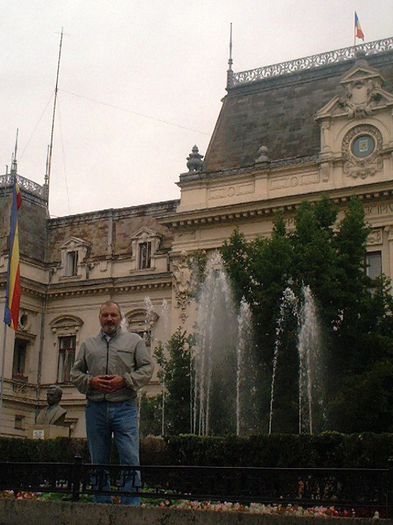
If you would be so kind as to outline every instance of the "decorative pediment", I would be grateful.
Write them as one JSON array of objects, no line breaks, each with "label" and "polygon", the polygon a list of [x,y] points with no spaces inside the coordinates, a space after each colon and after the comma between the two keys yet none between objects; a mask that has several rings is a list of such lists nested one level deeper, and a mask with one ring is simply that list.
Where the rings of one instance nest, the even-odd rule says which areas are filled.
[{"label": "decorative pediment", "polygon": [[340,82],[343,90],[343,94],[332,99],[316,113],[316,120],[320,120],[328,118],[345,117],[359,119],[372,115],[375,111],[380,110],[393,105],[393,95],[383,89],[384,79],[377,70],[369,66],[365,60],[359,60],[342,78]]},{"label": "decorative pediment", "polygon": [[61,335],[76,334],[79,330],[83,324],[83,320],[76,316],[70,315],[62,315],[57,317],[50,322],[50,327],[53,333]]},{"label": "decorative pediment", "polygon": [[61,247],[62,250],[76,250],[83,247],[84,248],[88,249],[91,245],[90,243],[82,239],[75,237],[70,237]]},{"label": "decorative pediment", "polygon": [[137,241],[142,242],[156,238],[160,239],[163,237],[159,233],[145,226],[143,226],[135,232],[131,238],[132,241]]}]

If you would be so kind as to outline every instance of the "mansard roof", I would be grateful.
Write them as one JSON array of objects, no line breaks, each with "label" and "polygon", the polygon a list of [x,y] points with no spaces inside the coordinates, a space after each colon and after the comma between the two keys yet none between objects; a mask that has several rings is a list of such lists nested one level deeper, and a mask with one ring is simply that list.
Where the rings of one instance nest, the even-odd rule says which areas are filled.
[{"label": "mansard roof", "polygon": [[384,89],[389,92],[393,92],[393,37],[384,41],[373,42],[354,48],[347,48],[286,63],[241,73],[228,74],[230,80],[220,113],[205,158],[203,171],[211,172],[250,166],[254,164],[262,145],[268,147],[268,158],[273,161],[318,155],[320,148],[320,128],[314,117],[318,111],[333,98],[342,93],[343,87],[339,84],[342,77],[352,69],[356,61],[355,52],[363,51],[369,67],[378,69],[385,81]]}]

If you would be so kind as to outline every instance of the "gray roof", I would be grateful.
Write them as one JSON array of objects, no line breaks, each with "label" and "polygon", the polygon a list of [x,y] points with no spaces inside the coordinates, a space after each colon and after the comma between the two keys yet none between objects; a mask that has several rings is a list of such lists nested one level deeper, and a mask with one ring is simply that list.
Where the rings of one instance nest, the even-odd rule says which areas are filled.
[{"label": "gray roof", "polygon": [[[260,145],[267,146],[269,158],[274,161],[298,157],[317,155],[320,149],[320,128],[314,117],[317,111],[336,95],[340,94],[342,88],[339,83],[342,76],[354,66],[354,59],[330,64],[292,73],[287,73],[269,78],[259,79],[229,87],[206,154],[203,170],[210,172],[253,165]],[[393,93],[393,49],[384,52],[373,54],[366,58],[369,65],[379,70],[385,80],[384,89]]]}]

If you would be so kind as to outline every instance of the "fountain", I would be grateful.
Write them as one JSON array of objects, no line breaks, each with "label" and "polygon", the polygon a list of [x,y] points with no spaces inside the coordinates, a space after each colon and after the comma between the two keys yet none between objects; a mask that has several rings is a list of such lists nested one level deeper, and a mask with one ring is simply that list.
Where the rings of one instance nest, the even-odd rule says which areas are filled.
[{"label": "fountain", "polygon": [[[301,305],[299,309],[299,301],[291,289],[287,288],[283,293],[280,306],[280,314],[277,322],[275,344],[273,358],[268,431],[270,435],[273,430],[273,422],[277,417],[277,397],[281,400],[281,412],[286,412],[286,416],[289,421],[276,423],[280,431],[296,431],[292,421],[291,400],[293,405],[295,389],[298,395],[297,406],[297,429],[298,433],[308,432],[312,434],[315,430],[315,418],[321,421],[322,390],[321,338],[316,305],[309,286],[303,286],[301,291],[302,299]],[[295,366],[299,373],[295,384],[293,380],[294,376],[290,372]],[[281,393],[277,395],[277,388],[281,388]],[[278,373],[282,373],[278,382]],[[297,326],[296,332],[292,329]],[[285,339],[285,352],[283,347]],[[293,336],[289,336],[292,330]]]},{"label": "fountain", "polygon": [[207,263],[205,280],[202,286],[198,306],[198,331],[193,359],[193,385],[192,432],[200,435],[234,433],[236,428],[236,313],[228,276],[223,268],[221,256],[216,252]]},{"label": "fountain", "polygon": [[314,420],[314,414],[317,413],[322,405],[322,377],[321,344],[320,329],[315,302],[309,286],[304,286],[302,290],[304,298],[299,318],[300,323],[298,348],[299,354],[299,433],[306,432],[312,433],[315,429]]},{"label": "fountain", "polygon": [[278,365],[280,354],[280,349],[283,343],[283,338],[286,321],[291,317],[297,320],[298,316],[298,301],[295,295],[291,289],[288,286],[283,293],[280,304],[280,313],[276,327],[276,333],[272,369],[272,374],[270,398],[269,423],[268,434],[272,433],[273,414],[274,404],[274,399],[276,387],[276,380]]},{"label": "fountain", "polygon": [[254,352],[253,328],[251,308],[243,296],[240,305],[240,310],[238,316],[237,355],[236,386],[236,434],[241,435],[251,430],[255,430],[257,417],[255,400],[256,392],[256,362]]}]

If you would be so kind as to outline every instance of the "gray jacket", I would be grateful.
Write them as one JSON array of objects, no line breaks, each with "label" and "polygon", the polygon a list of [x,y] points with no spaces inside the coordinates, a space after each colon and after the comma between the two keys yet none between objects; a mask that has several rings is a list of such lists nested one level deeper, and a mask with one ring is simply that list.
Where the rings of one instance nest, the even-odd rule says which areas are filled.
[{"label": "gray jacket", "polygon": [[[77,358],[71,370],[71,379],[80,392],[85,394],[88,399],[94,401],[105,401],[115,402],[124,401],[136,397],[136,392],[139,388],[148,383],[152,376],[153,370],[153,363],[142,338],[138,335],[127,331],[119,330],[108,342],[101,331],[97,336],[89,338],[81,345]],[[91,378],[98,375],[121,375],[125,380],[127,386],[113,393],[103,393],[89,388]]]}]

